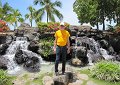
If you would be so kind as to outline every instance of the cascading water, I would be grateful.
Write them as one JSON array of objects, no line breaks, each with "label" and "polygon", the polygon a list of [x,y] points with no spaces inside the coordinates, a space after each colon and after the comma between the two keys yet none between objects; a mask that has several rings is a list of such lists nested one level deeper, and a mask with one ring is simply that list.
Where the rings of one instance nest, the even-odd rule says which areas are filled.
[{"label": "cascading water", "polygon": [[9,74],[13,74],[21,70],[21,67],[17,64],[15,63],[13,59],[14,59],[15,54],[19,49],[23,49],[27,50],[27,48],[29,44],[29,41],[28,43],[26,37],[17,37],[15,42],[14,40],[9,46],[7,50],[5,56],[4,54],[5,59],[6,57],[8,61],[7,68],[8,66],[8,72]]},{"label": "cascading water", "polygon": [[[89,65],[93,65],[92,61],[96,59],[94,58],[102,58],[102,57],[106,60],[112,59],[115,57],[113,56],[108,54],[107,50],[103,49],[100,45],[99,42],[95,41],[93,38],[83,37],[77,37],[76,41],[77,40],[76,42],[82,43],[79,45],[82,45],[86,47],[87,49],[88,47],[87,51],[87,55],[85,55],[89,58],[88,59],[89,64],[88,62]],[[76,46],[77,46],[77,45],[76,44]]]}]

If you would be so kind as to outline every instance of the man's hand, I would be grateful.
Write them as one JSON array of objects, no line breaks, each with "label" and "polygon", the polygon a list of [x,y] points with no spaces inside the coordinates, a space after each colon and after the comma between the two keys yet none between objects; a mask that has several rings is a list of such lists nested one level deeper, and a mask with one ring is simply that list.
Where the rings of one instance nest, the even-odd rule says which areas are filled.
[{"label": "man's hand", "polygon": [[68,47],[67,52],[69,55],[70,51],[70,47]]},{"label": "man's hand", "polygon": [[53,52],[55,55],[56,51],[56,47],[53,47]]}]

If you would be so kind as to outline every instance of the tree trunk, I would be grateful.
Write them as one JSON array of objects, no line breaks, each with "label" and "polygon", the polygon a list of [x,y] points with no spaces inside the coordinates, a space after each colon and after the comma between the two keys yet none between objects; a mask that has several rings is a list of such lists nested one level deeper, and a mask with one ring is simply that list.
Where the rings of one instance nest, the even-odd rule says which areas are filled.
[{"label": "tree trunk", "polygon": [[47,14],[47,23],[48,21],[48,12]]},{"label": "tree trunk", "polygon": [[99,26],[97,21],[96,27],[97,25],[97,30],[99,30]]},{"label": "tree trunk", "polygon": [[105,30],[105,23],[104,12],[103,13],[102,18],[103,30]]}]

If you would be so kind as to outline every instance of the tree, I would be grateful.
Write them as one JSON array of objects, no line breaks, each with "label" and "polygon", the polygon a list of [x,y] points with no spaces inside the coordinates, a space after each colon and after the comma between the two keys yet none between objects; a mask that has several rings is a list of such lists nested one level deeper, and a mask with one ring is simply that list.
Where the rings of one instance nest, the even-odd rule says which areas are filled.
[{"label": "tree", "polygon": [[109,21],[111,23],[112,20],[117,21],[118,24],[120,21],[120,0],[76,0],[73,5],[74,13],[75,11],[77,15],[79,20],[80,20],[81,23],[86,23],[90,22],[92,26],[95,24],[97,25],[97,29],[98,27],[98,23],[103,24],[103,30],[105,30],[105,21]]},{"label": "tree", "polygon": [[26,9],[28,9],[30,13],[25,15],[25,19],[29,19],[29,20],[31,24],[31,28],[32,26],[32,22],[35,17],[34,14],[36,10],[31,6],[30,6]]},{"label": "tree", "polygon": [[86,23],[90,23],[92,26],[97,25],[98,28],[99,16],[98,11],[96,10],[98,6],[97,2],[92,0],[85,0],[87,1],[83,0],[76,0],[73,5],[73,11],[76,12],[76,13],[78,17],[78,19],[81,24]]},{"label": "tree", "polygon": [[60,19],[58,20],[62,20],[63,19],[63,15],[59,12],[60,11],[56,9],[56,7],[60,7],[60,9],[62,5],[60,1],[51,2],[51,0],[34,0],[34,4],[36,5],[38,4],[43,7],[41,8],[37,11],[36,12],[37,18],[36,16],[36,21],[41,21],[43,17],[43,14],[44,16],[46,11],[47,15],[47,23],[49,20],[55,22],[55,15]]},{"label": "tree", "polygon": [[14,29],[18,26],[18,22],[23,22],[24,20],[22,17],[21,12],[20,14],[19,10],[12,10],[12,11],[11,15],[10,13],[7,19],[8,22],[9,20],[10,24],[14,25]]},{"label": "tree", "polygon": [[8,3],[5,3],[3,6],[1,2],[0,7],[0,18],[1,20],[5,20],[6,22],[6,19],[11,12],[13,8],[11,6],[10,7]]}]

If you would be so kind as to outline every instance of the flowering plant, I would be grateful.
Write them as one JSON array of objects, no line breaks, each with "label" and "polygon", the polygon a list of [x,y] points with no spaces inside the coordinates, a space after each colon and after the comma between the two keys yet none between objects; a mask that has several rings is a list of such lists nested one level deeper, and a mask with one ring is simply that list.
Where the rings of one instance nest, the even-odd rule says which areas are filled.
[{"label": "flowering plant", "polygon": [[[54,30],[52,31],[57,31],[58,30],[60,26],[60,22],[48,22],[48,28]],[[65,24],[66,30],[69,26],[69,24],[65,22]]]},{"label": "flowering plant", "polygon": [[0,21],[0,32],[6,31],[10,30],[8,26],[5,21],[1,20]]}]

